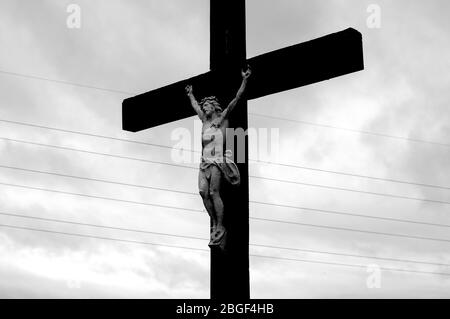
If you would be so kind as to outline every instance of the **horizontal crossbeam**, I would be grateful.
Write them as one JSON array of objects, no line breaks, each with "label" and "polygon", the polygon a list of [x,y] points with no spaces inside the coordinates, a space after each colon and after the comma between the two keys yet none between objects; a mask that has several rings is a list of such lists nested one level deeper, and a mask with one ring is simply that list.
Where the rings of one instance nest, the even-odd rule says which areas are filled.
[{"label": "horizontal crossbeam", "polygon": [[[363,58],[362,37],[360,33],[354,29],[350,28],[345,30],[312,40],[257,56],[247,60],[252,69],[252,75],[248,85],[246,98],[249,100],[315,83],[364,69]],[[212,71],[142,94],[124,100],[122,106],[124,130],[135,132],[171,122],[195,115],[188,99],[184,93],[184,88],[188,83],[194,86],[194,94],[199,99],[204,96],[211,95],[222,96],[218,89],[224,76],[228,76],[231,72],[236,83],[236,89],[240,82],[240,74],[238,65],[235,70],[224,70]]]}]

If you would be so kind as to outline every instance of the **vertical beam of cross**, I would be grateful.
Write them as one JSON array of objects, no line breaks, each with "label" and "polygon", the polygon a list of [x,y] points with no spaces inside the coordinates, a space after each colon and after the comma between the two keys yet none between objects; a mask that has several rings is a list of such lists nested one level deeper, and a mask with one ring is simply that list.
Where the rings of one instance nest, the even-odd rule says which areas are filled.
[{"label": "vertical beam of cross", "polygon": [[[238,143],[234,143],[233,155],[241,176],[241,183],[236,190],[223,183],[221,194],[225,202],[224,221],[227,232],[227,246],[225,252],[216,248],[211,249],[211,266],[210,289],[211,299],[237,298],[242,299],[250,299],[249,256],[249,212],[248,139],[246,135],[244,149],[238,148]],[[222,105],[228,103],[233,97],[237,89],[236,72],[239,66],[243,66],[246,60],[245,0],[224,1],[210,0],[210,69],[221,74],[222,78],[218,80],[220,93],[216,92],[221,98]],[[230,118],[230,128],[238,129],[240,128],[246,132],[248,127],[247,101],[244,99],[239,102]],[[244,154],[245,162],[236,161]],[[235,136],[227,136],[228,140]],[[238,156],[238,152],[245,152]]]}]

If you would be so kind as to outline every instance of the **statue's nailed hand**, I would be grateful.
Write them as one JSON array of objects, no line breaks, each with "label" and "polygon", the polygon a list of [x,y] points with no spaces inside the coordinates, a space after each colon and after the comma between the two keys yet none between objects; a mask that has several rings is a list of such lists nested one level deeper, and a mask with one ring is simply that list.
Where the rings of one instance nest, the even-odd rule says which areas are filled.
[{"label": "statue's nailed hand", "polygon": [[191,95],[193,91],[193,89],[192,85],[188,85],[185,87],[185,91],[187,95]]},{"label": "statue's nailed hand", "polygon": [[247,67],[246,71],[242,70],[241,75],[242,73],[242,78],[244,79],[248,79],[250,76],[252,72],[250,67],[248,64]]}]

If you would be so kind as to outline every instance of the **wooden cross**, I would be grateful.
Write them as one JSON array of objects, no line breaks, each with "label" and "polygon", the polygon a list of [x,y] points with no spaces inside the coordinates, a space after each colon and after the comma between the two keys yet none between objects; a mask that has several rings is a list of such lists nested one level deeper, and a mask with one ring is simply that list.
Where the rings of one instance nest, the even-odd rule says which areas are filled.
[{"label": "wooden cross", "polygon": [[[142,94],[123,100],[123,130],[135,132],[189,117],[195,114],[185,93],[185,86],[191,84],[195,89],[196,96],[200,97],[214,95],[226,104],[231,100],[240,84],[241,68],[248,64],[253,71],[248,83],[245,98],[239,102],[230,118],[230,128],[242,128],[245,132],[248,127],[247,100],[257,98],[325,80],[364,69],[363,61],[362,38],[361,34],[352,28],[251,58],[246,60],[245,9],[245,0],[210,0],[210,71],[206,73]],[[211,249],[210,297],[214,299],[250,298],[249,261],[249,194],[248,171],[248,141],[246,136],[245,141],[245,162],[237,164],[241,177],[241,184],[235,189],[224,187],[221,191],[225,206],[224,221],[228,234],[226,252],[216,249]]]}]

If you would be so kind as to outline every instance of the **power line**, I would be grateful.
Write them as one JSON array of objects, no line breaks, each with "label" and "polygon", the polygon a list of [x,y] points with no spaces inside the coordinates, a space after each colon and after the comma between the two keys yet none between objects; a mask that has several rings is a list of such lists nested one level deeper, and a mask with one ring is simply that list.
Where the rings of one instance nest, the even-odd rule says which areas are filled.
[{"label": "power line", "polygon": [[135,184],[122,182],[103,179],[91,178],[59,173],[30,169],[17,167],[13,166],[3,165],[0,164],[0,168],[3,168],[28,172],[48,175],[68,178],[84,180],[104,183],[132,187],[146,189],[158,190],[191,195],[199,195],[199,193],[177,190],[151,186]]},{"label": "power line", "polygon": [[[15,229],[48,233],[62,235],[105,240],[119,242],[131,243],[165,247],[206,252],[210,250],[204,249],[184,246],[170,245],[155,243],[140,241],[128,240],[116,238],[96,236],[73,233],[54,231],[47,230],[28,227],[15,226],[15,225],[0,224],[0,227]],[[273,256],[269,256],[254,254],[248,254],[252,257],[266,258],[280,260],[294,261],[299,262],[319,264],[341,266],[358,268],[362,268],[366,269],[368,267],[365,265],[351,264],[319,261],[313,260],[299,259],[279,257]],[[433,272],[395,268],[380,267],[381,270],[402,272],[406,272],[437,275],[450,276],[450,274],[448,273]]]},{"label": "power line", "polygon": [[197,209],[184,208],[175,206],[157,204],[138,201],[125,200],[109,197],[105,197],[85,194],[62,191],[44,188],[34,187],[22,185],[7,183],[0,182],[0,185],[19,188],[43,191],[68,195],[78,196],[95,199],[99,199],[133,204],[171,209],[177,210],[203,213],[203,210]]},{"label": "power line", "polygon": [[[99,138],[111,140],[131,143],[149,146],[151,146],[169,149],[173,149],[173,147],[169,146],[135,140],[126,139],[103,135],[85,132],[64,129],[41,125],[16,121],[8,120],[4,119],[0,119],[0,122],[8,123],[18,125],[33,127],[43,129],[68,133],[86,136]],[[201,152],[188,149],[184,149],[182,150],[189,151],[196,153],[201,153]]]},{"label": "power line", "polygon": [[12,142],[25,144],[37,146],[53,148],[61,150],[78,152],[85,153],[93,155],[97,155],[128,160],[138,161],[142,162],[155,164],[166,165],[176,167],[186,168],[193,169],[198,169],[198,167],[189,166],[185,165],[162,162],[145,159],[124,156],[98,152],[93,151],[89,151],[76,148],[65,147],[41,143],[32,142],[21,140],[13,139],[2,137],[0,137],[1,140]]},{"label": "power line", "polygon": [[[322,169],[292,164],[250,159],[250,162],[253,162],[263,164],[280,166],[321,172],[339,175],[369,179],[410,185],[432,188],[450,190],[450,187],[445,186],[414,182],[388,178],[384,178],[353,173]],[[81,135],[112,140],[137,144],[156,147],[168,149],[174,149],[170,146],[133,140],[120,138],[85,132],[63,129],[52,127],[29,123],[0,119],[0,122],[3,122],[12,124],[32,127],[56,131]],[[194,153],[201,154],[201,151],[197,151],[183,147],[183,151]]]},{"label": "power line", "polygon": [[162,244],[149,242],[130,240],[107,237],[88,235],[73,233],[64,232],[47,230],[28,227],[15,226],[15,225],[0,224],[0,227],[3,227],[17,229],[33,231],[48,233],[73,236],[88,238],[107,240],[114,241],[130,243],[149,245],[166,247],[192,250],[201,251],[208,251],[207,249],[203,249],[191,247],[174,245]]},{"label": "power line", "polygon": [[[179,238],[198,240],[209,240],[206,238],[183,235],[165,233],[142,230],[128,228],[100,225],[88,223],[77,222],[59,219],[38,217],[20,214],[16,214],[0,212],[0,215],[29,219],[53,222],[76,225],[93,227],[98,228],[116,230],[157,235]],[[275,249],[297,251],[311,253],[342,256],[360,258],[395,261],[398,262],[405,262],[450,267],[450,264],[437,263],[433,262],[407,259],[390,258],[364,255],[352,254],[336,252],[324,251],[309,249],[304,249],[278,246],[257,244],[250,243],[250,246]]]},{"label": "power line", "polygon": [[251,160],[259,163],[266,164],[282,166],[301,169],[321,172],[353,177],[364,178],[374,180],[390,182],[410,185],[426,187],[433,188],[441,189],[450,190],[450,187],[438,185],[429,184],[414,182],[400,180],[388,178],[384,178],[378,177],[359,174],[345,172],[329,170],[297,165],[293,164],[289,164],[274,162],[258,160]]},{"label": "power line", "polygon": [[[27,186],[0,182],[0,185],[35,190],[44,191],[68,195],[78,196],[97,199],[107,200],[126,203],[165,208],[198,213],[203,213],[203,210],[186,208],[179,207],[173,206],[156,204],[145,202],[124,200],[115,198],[98,196],[76,193],[62,191],[50,189]],[[371,234],[412,239],[427,240],[431,241],[444,242],[450,242],[450,240],[434,238],[414,236],[405,235],[361,230],[350,228],[346,228],[329,226],[303,223],[279,220],[273,219],[269,219],[254,217],[249,217],[250,219],[264,221],[269,222],[273,222],[311,227],[344,231],[348,231]]]},{"label": "power line", "polygon": [[437,142],[405,137],[373,132],[361,130],[352,129],[341,127],[336,126],[317,123],[307,121],[291,119],[262,114],[256,113],[249,113],[250,115],[285,121],[301,124],[326,128],[333,129],[342,130],[355,133],[371,135],[375,136],[395,139],[408,141],[410,142],[423,143],[441,146],[450,147],[450,144]]},{"label": "power line", "polygon": [[406,219],[402,219],[387,217],[382,217],[370,215],[351,213],[331,210],[327,210],[307,207],[298,206],[281,204],[275,203],[271,203],[259,201],[249,201],[253,203],[278,207],[309,211],[328,214],[333,214],[346,216],[350,216],[364,218],[374,219],[379,220],[390,221],[408,223],[439,227],[445,227],[449,229],[450,225],[445,224],[441,224],[426,222],[410,220]]},{"label": "power line", "polygon": [[257,176],[249,176],[256,179],[260,179],[273,181],[293,184],[305,186],[322,188],[343,191],[350,192],[359,193],[377,196],[402,199],[418,201],[433,203],[442,204],[450,204],[450,202],[444,201],[413,197],[383,193],[373,192],[369,191],[365,191],[347,188],[332,186],[317,184],[307,183],[295,181],[265,177]]},{"label": "power line", "polygon": [[17,72],[12,72],[4,70],[0,70],[0,73],[4,74],[9,75],[25,78],[44,81],[57,83],[61,84],[74,86],[91,89],[99,90],[114,93],[118,93],[124,95],[132,95],[136,93],[127,92],[119,90],[104,88],[89,85],[71,82],[69,81],[57,80],[44,77],[37,76],[19,73]]},{"label": "power line", "polygon": [[[39,170],[30,169],[4,165],[0,164],[0,168],[4,168],[9,169],[35,173],[48,175],[69,178],[91,181],[111,184],[146,189],[150,189],[169,192],[198,196],[198,193],[178,190],[151,186],[127,183],[102,179],[84,177],[66,174],[57,173]],[[428,226],[443,227],[450,228],[450,225],[425,222],[387,217],[382,217],[369,215],[341,212],[330,210],[325,210],[306,207],[296,206],[250,200],[249,202],[257,204],[286,208],[332,214],[374,219],[388,221],[400,222],[424,225]]]},{"label": "power line", "polygon": [[268,222],[272,222],[288,224],[295,225],[310,227],[343,231],[355,232],[368,234],[377,235],[396,237],[411,239],[426,240],[431,241],[442,242],[446,242],[450,243],[450,239],[443,239],[426,237],[406,235],[390,233],[362,230],[352,228],[348,228],[332,226],[320,225],[305,223],[296,222],[279,220],[275,219],[271,219],[255,217],[251,217],[250,219],[263,221]]},{"label": "power line", "polygon": [[[450,144],[404,137],[386,134],[367,131],[361,130],[352,129],[329,125],[323,124],[300,120],[291,119],[280,117],[251,112],[249,112],[249,115],[262,117],[301,124],[320,127],[332,129],[342,130],[354,133],[371,135],[380,137],[389,138],[407,141],[411,142],[422,143],[440,146],[450,147]],[[53,79],[37,76],[15,72],[8,71],[4,70],[0,70],[0,72],[6,75],[10,75],[19,77],[45,81],[52,82],[60,84],[69,85],[85,88],[99,90],[113,93],[117,93],[123,95],[137,95],[138,93],[124,91],[113,89],[104,88],[72,82]]]},{"label": "power line", "polygon": [[156,232],[152,231],[135,229],[120,227],[100,225],[89,223],[79,222],[53,218],[49,218],[20,214],[0,212],[0,215],[14,217],[43,221],[61,223],[82,226],[86,226],[105,229],[131,232],[147,234],[164,236],[180,238],[186,239],[201,240],[207,240],[207,238],[192,236],[183,235],[171,234],[160,232]]},{"label": "power line", "polygon": [[[367,265],[361,265],[344,263],[328,262],[316,261],[301,259],[292,258],[278,257],[271,256],[257,255],[254,254],[250,256],[256,257],[282,260],[299,262],[319,264],[322,264],[338,266],[351,267],[367,269]],[[381,267],[378,269],[387,271],[406,272],[426,274],[431,274],[430,272],[411,270],[404,269],[398,268],[393,268]],[[446,273],[431,273],[434,274],[442,275],[446,276],[450,276],[450,274]]]},{"label": "power line", "polygon": [[264,245],[250,244],[250,245],[258,247],[278,249],[284,250],[288,250],[304,252],[310,253],[330,255],[334,255],[341,256],[357,258],[363,258],[381,260],[385,260],[399,262],[415,263],[439,266],[450,267],[450,264],[446,264],[429,262],[421,261],[406,259],[393,258],[381,257],[365,255],[352,254],[344,253],[337,252],[323,251],[308,249],[303,249],[287,247],[283,247],[270,245]]},{"label": "power line", "polygon": [[[365,191],[347,188],[316,184],[299,182],[295,181],[250,175],[249,176],[250,178],[266,180],[299,185],[305,186],[314,187],[337,190],[371,195],[410,200],[442,204],[450,204],[450,202],[444,201],[421,198],[410,197],[406,196],[381,193]],[[63,150],[73,151],[85,153],[93,155],[98,155],[122,159],[131,160],[150,163],[185,168],[193,169],[197,170],[197,167],[170,163],[137,158],[97,152],[84,150],[76,148],[72,148],[40,143],[32,142],[21,140],[0,137],[1,140],[32,145],[36,146],[47,147]]]}]

